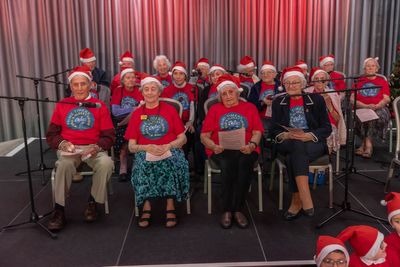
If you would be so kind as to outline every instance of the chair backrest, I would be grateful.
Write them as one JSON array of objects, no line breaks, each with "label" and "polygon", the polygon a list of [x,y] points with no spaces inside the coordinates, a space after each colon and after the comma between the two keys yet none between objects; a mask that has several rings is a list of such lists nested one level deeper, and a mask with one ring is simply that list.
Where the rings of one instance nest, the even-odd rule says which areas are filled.
[{"label": "chair backrest", "polygon": [[377,74],[375,75],[382,78],[386,81],[388,81],[387,77],[381,74]]},{"label": "chair backrest", "polygon": [[182,117],[183,110],[183,106],[182,105],[179,101],[169,98],[159,98],[160,101],[167,103],[171,105],[176,109],[178,113],[180,118]]},{"label": "chair backrest", "polygon": [[400,96],[393,101],[392,106],[393,104],[393,109],[395,113],[396,127],[397,131],[396,132],[396,145],[395,158],[398,159],[398,157],[400,150],[400,127],[400,113],[399,115],[400,109]]},{"label": "chair backrest", "polygon": [[251,88],[254,85],[249,83],[243,82],[241,83],[240,84],[240,85],[243,90],[240,95],[242,97],[246,99],[247,100],[250,94]]},{"label": "chair backrest", "polygon": [[102,85],[98,85],[98,87],[99,99],[103,101],[105,103],[109,110],[111,110],[110,107],[111,91],[108,86]]},{"label": "chair backrest", "polygon": [[[206,100],[204,104],[204,110],[205,114],[207,114],[209,109],[215,104],[219,102],[220,102],[219,98],[217,95],[216,97],[212,97]],[[247,100],[242,97],[239,97],[239,100],[245,102],[247,102]]]}]

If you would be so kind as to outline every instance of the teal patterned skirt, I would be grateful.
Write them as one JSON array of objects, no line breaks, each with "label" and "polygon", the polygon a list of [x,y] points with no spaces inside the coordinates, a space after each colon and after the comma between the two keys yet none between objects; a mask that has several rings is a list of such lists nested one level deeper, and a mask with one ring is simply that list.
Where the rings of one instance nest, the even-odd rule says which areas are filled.
[{"label": "teal patterned skirt", "polygon": [[154,198],[173,198],[180,202],[186,199],[189,188],[190,179],[189,178],[189,166],[182,150],[180,149],[171,149],[172,156],[160,161],[146,161],[146,154],[143,150],[135,154],[135,162],[132,169],[132,184],[134,188],[136,199],[136,203],[139,207],[146,200]]}]

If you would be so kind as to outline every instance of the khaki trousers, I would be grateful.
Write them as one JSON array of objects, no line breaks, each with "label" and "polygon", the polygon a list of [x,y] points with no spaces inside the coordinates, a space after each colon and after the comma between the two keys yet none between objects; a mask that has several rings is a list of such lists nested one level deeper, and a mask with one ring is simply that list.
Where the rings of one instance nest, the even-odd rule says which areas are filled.
[{"label": "khaki trousers", "polygon": [[[106,152],[99,152],[96,156],[85,160],[88,166],[92,168],[94,173],[92,179],[91,195],[92,195],[97,203],[103,204],[105,201],[106,187],[114,168],[114,162],[108,155]],[[74,156],[62,156],[60,150],[57,153],[58,160],[55,164],[56,169],[55,180],[55,202],[60,205],[65,206],[65,198],[69,191],[72,181],[73,176],[77,173],[76,168],[80,165],[81,161],[80,155]]]}]

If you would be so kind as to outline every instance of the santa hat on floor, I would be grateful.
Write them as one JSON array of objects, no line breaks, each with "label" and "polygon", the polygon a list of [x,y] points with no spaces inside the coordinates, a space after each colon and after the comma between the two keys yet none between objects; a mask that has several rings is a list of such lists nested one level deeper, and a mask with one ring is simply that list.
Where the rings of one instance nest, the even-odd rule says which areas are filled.
[{"label": "santa hat on floor", "polygon": [[226,69],[221,65],[217,64],[215,64],[210,68],[209,73],[210,74],[217,70],[219,70],[225,73],[226,73]]},{"label": "santa hat on floor", "polygon": [[312,68],[310,73],[311,81],[313,81],[315,76],[320,73],[323,73],[327,76],[325,77],[329,77],[329,74],[325,71],[319,67],[316,67]]},{"label": "santa hat on floor", "polygon": [[204,66],[208,68],[209,70],[210,66],[209,61],[207,58],[201,58],[195,63],[194,68],[196,69],[200,67],[200,66]]},{"label": "santa hat on floor", "polygon": [[121,69],[120,76],[121,81],[125,75],[129,73],[135,73],[135,70],[133,68],[129,67],[125,67]]},{"label": "santa hat on floor", "polygon": [[306,81],[305,78],[305,77],[301,68],[297,66],[292,66],[294,67],[289,67],[284,69],[282,73],[282,81],[283,81],[288,78],[294,76],[300,77],[302,80]]},{"label": "santa hat on floor", "polygon": [[172,73],[177,70],[183,72],[187,77],[187,73],[186,66],[183,62],[180,61],[176,61],[172,67],[171,71]]},{"label": "santa hat on floor", "polygon": [[320,266],[322,262],[328,254],[332,253],[331,252],[339,250],[339,251],[343,252],[346,258],[347,262],[346,266],[348,266],[349,262],[349,255],[347,250],[343,242],[340,240],[334,237],[328,236],[319,236],[318,241],[317,239],[316,254],[314,257],[314,259],[318,267]]},{"label": "santa hat on floor", "polygon": [[239,72],[242,72],[244,69],[249,68],[251,67],[256,68],[256,65],[254,60],[249,56],[244,56],[240,61],[240,63],[237,68]]},{"label": "santa hat on floor", "polygon": [[90,48],[85,48],[80,51],[80,60],[82,63],[86,63],[91,62],[96,60],[96,58],[93,52]]},{"label": "santa hat on floor", "polygon": [[260,74],[263,70],[268,70],[266,69],[272,70],[276,72],[277,72],[275,65],[270,61],[266,60],[267,61],[264,61],[260,70]]},{"label": "santa hat on floor", "polygon": [[400,214],[400,193],[395,192],[391,192],[385,196],[385,199],[381,201],[381,204],[385,206],[387,206],[388,219],[389,223],[391,223],[391,219],[395,216]]},{"label": "santa hat on floor", "polygon": [[330,62],[335,63],[335,59],[334,55],[330,54],[331,55],[321,56],[319,59],[319,64],[321,68],[327,63]]},{"label": "santa hat on floor", "polygon": [[240,92],[244,91],[243,90],[240,86],[240,80],[238,77],[228,74],[222,74],[218,79],[216,85],[218,93],[219,93],[227,86],[231,86],[235,88]]},{"label": "santa hat on floor", "polygon": [[134,63],[134,59],[132,53],[129,51],[127,51],[121,55],[120,58],[119,65],[122,65],[124,61],[125,62],[130,62]]},{"label": "santa hat on floor", "polygon": [[348,240],[354,251],[359,257],[368,260],[372,259],[378,252],[381,246],[381,244],[384,239],[384,235],[376,229],[372,227],[364,225],[358,225],[356,226],[352,226],[348,227],[339,234],[337,238],[344,242]]},{"label": "santa hat on floor", "polygon": [[295,64],[296,66],[302,69],[308,69],[308,65],[307,64],[303,59],[300,59],[296,61]]},{"label": "santa hat on floor", "polygon": [[89,67],[84,65],[85,66],[80,66],[76,67],[69,73],[68,77],[68,81],[71,82],[74,77],[79,76],[83,76],[89,80],[90,81],[92,81],[92,76],[91,71]]}]

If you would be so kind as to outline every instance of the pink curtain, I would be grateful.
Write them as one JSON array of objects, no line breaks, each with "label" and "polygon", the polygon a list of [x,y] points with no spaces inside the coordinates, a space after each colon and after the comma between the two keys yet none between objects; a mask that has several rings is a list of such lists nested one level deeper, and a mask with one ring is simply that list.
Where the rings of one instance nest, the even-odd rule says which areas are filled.
[{"label": "pink curtain", "polygon": [[[156,55],[165,54],[171,61],[182,60],[191,68],[199,57],[208,57],[212,63],[224,64],[229,69],[235,70],[240,58],[246,55],[252,56],[260,67],[264,59],[272,60],[280,70],[300,59],[306,60],[310,66],[317,66],[319,56],[330,53],[335,54],[338,69],[350,75],[360,73],[363,59],[370,56],[380,56],[383,75],[389,75],[395,55],[395,45],[399,41],[400,5],[398,1],[384,0],[380,1],[364,0],[217,0],[75,0],[0,0],[0,7],[0,95],[34,97],[33,83],[29,80],[17,79],[15,75],[42,77],[79,65],[79,50],[85,47],[91,47],[96,54],[98,66],[108,71],[111,77],[118,71],[119,55],[128,49],[134,53],[138,70],[153,73],[152,62]],[[22,136],[18,106],[14,101],[0,100],[0,140],[6,140]],[[26,108],[29,136],[37,135],[35,103],[27,103]],[[56,99],[55,85],[39,83],[39,98]],[[53,108],[52,104],[41,104],[42,132],[47,128]],[[59,78],[65,81],[65,76]]]}]

